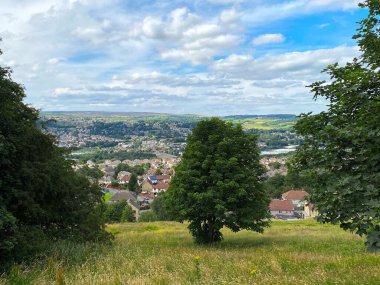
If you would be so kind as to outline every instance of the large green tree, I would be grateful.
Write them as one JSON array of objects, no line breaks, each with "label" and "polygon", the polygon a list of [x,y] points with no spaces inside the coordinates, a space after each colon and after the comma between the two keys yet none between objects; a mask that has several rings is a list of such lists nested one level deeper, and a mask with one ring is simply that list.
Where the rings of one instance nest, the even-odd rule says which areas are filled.
[{"label": "large green tree", "polygon": [[43,132],[39,126],[39,112],[22,102],[25,96],[23,87],[12,80],[10,69],[0,67],[0,227],[0,251],[1,261],[27,254],[26,248],[37,246],[42,241],[35,238],[52,236],[63,238],[72,238],[84,240],[106,237],[100,212],[95,211],[95,205],[101,202],[101,193],[98,187],[89,183],[88,178],[76,174],[72,167],[72,161],[68,159],[68,151],[58,147],[54,137]]},{"label": "large green tree", "polygon": [[128,184],[128,189],[131,191],[136,192],[140,192],[137,176],[135,173],[132,173],[130,180]]},{"label": "large green tree", "polygon": [[256,136],[245,133],[240,125],[235,126],[216,118],[199,122],[187,139],[187,146],[184,151],[182,161],[176,168],[175,175],[165,196],[168,212],[180,222],[187,220],[190,222],[188,228],[198,243],[211,243],[222,239],[221,227],[225,226],[236,232],[242,229],[246,229],[261,232],[269,223],[268,205],[269,199],[262,185],[262,178],[264,170],[259,161],[259,152]]},{"label": "large green tree", "polygon": [[323,222],[338,223],[343,228],[367,237],[366,245],[370,251],[376,251],[380,249],[380,72],[380,19],[380,0],[369,0],[359,5],[369,11],[368,17],[361,21],[357,33],[354,37],[358,42],[362,55],[344,66],[336,64],[330,65],[324,70],[330,77],[329,81],[315,82],[310,86],[315,98],[323,97],[329,101],[328,110],[315,115],[303,113],[295,128],[304,138],[304,142],[300,145],[293,161],[294,170],[312,172],[317,182],[311,198],[319,212],[319,220]]}]

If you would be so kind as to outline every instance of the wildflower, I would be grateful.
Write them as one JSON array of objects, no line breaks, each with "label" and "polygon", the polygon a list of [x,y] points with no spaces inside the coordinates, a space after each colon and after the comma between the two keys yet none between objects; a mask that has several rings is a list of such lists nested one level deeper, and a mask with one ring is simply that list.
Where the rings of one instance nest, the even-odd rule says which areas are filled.
[{"label": "wildflower", "polygon": [[256,269],[252,269],[250,272],[251,277],[252,276],[255,276],[257,274],[257,270]]},{"label": "wildflower", "polygon": [[193,259],[194,259],[195,271],[195,279],[198,281],[200,281],[201,276],[200,265],[200,261],[201,257],[199,256],[194,256]]}]

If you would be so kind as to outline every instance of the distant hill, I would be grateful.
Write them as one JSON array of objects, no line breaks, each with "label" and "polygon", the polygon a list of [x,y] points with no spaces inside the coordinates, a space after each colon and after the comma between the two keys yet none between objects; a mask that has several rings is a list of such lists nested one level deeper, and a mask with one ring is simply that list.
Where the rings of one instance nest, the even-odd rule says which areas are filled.
[{"label": "distant hill", "polygon": [[[188,115],[179,115],[162,113],[148,112],[119,112],[99,111],[48,111],[44,112],[40,112],[43,114],[49,114],[64,115],[85,116],[123,116],[132,117],[151,116],[188,116]],[[193,116],[194,115],[190,115],[189,116]]]},{"label": "distant hill", "polygon": [[270,130],[290,130],[294,125],[297,119],[296,115],[292,114],[270,114],[266,115],[240,115],[226,116],[222,118],[226,120],[235,123],[240,124],[246,129]]},{"label": "distant hill", "polygon": [[278,119],[295,119],[296,117],[296,115],[292,114],[268,114],[266,115],[233,115],[225,116],[222,118],[229,119],[242,119],[255,118],[259,118]]},{"label": "distant hill", "polygon": [[[41,112],[41,116],[50,117],[75,118],[89,119],[110,122],[134,122],[138,121],[161,122],[169,121],[190,122],[194,122],[211,117],[212,116],[208,116],[193,114],[173,114],[165,113],[143,112],[113,112],[91,111],[51,111],[47,112]],[[297,119],[296,115],[292,114],[268,114],[266,115],[237,115],[221,116],[220,118],[237,124],[241,124],[246,129],[271,130],[289,130],[293,126]]]}]

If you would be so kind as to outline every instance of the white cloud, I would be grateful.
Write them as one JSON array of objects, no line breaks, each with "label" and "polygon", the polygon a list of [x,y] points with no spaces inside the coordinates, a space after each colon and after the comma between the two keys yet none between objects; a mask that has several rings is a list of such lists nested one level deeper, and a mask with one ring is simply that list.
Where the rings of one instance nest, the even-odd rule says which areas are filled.
[{"label": "white cloud", "polygon": [[233,54],[226,58],[215,61],[212,67],[213,70],[226,74],[231,78],[244,78],[254,80],[265,80],[279,78],[295,79],[305,81],[314,81],[321,77],[320,71],[328,65],[336,62],[343,64],[352,60],[354,56],[360,55],[358,47],[350,47],[343,46],[335,48],[315,50],[300,52],[291,52],[275,55],[269,55],[261,57],[255,60],[251,55],[239,55]]},{"label": "white cloud", "polygon": [[213,65],[214,69],[219,70],[224,70],[228,71],[231,68],[236,68],[234,67],[240,68],[243,66],[250,65],[248,64],[253,64],[253,57],[250,55],[243,55],[231,54],[231,55],[224,59],[217,60]]},{"label": "white cloud", "polygon": [[306,3],[305,8],[308,10],[312,11],[318,9],[326,9],[326,8],[330,10],[339,9],[347,10],[357,8],[360,1],[361,0],[307,0]]},{"label": "white cloud", "polygon": [[221,23],[232,24],[230,23],[234,24],[239,21],[240,16],[241,18],[242,13],[239,12],[235,9],[230,9],[226,10],[223,10],[220,14],[219,19]]},{"label": "white cloud", "polygon": [[330,23],[323,23],[317,26],[321,29],[322,29],[326,28],[330,26]]},{"label": "white cloud", "polygon": [[205,64],[211,62],[213,56],[225,54],[227,50],[238,46],[243,36],[235,34],[239,28],[238,23],[238,13],[233,9],[222,11],[214,17],[206,19],[186,8],[179,8],[170,12],[168,17],[155,17],[149,16],[144,18],[140,24],[136,25],[133,34],[137,37],[143,37],[147,39],[156,41],[156,46],[160,54],[161,59],[178,63],[189,62],[194,65]]},{"label": "white cloud", "polygon": [[[266,47],[269,54],[256,54],[252,57],[251,34],[267,33],[268,22],[297,15],[305,15],[326,10],[338,10],[353,9],[356,1],[269,0],[241,1],[213,0],[213,5],[206,1],[150,1],[86,0],[17,1],[3,0],[0,15],[0,33],[4,40],[0,44],[4,54],[0,59],[2,65],[11,66],[14,70],[13,78],[25,85],[28,96],[26,100],[38,108],[54,110],[82,110],[86,109],[107,110],[158,111],[215,114],[287,112],[309,111],[310,107],[320,111],[321,105],[312,105],[312,99],[304,85],[324,77],[318,72],[328,64],[336,61],[345,62],[358,53],[358,49],[345,46],[301,52],[283,52],[279,54],[270,54],[270,46]],[[284,39],[273,35],[261,38],[261,44],[277,42]]]},{"label": "white cloud", "polygon": [[184,48],[190,50],[197,50],[210,48],[211,49],[222,49],[229,48],[233,47],[237,45],[240,39],[240,36],[233,35],[227,34],[223,34],[213,37],[208,37],[202,38],[192,42],[188,42],[184,44]]},{"label": "white cloud", "polygon": [[275,1],[272,4],[271,1],[266,1],[262,2],[262,5],[250,7],[245,12],[242,18],[243,21],[252,25],[257,25],[280,20],[283,19],[294,16],[311,14],[326,11],[349,10],[358,8],[357,4],[361,1],[357,0],[292,0],[290,1],[282,1],[284,2]]},{"label": "white cloud", "polygon": [[222,32],[221,27],[215,24],[200,24],[190,28],[188,30],[184,31],[183,36],[190,39],[197,39],[205,37],[210,37],[215,36],[221,33]]},{"label": "white cloud", "polygon": [[253,45],[258,46],[265,45],[269,44],[280,43],[284,42],[286,38],[281,34],[278,33],[274,34],[266,34],[255,37],[252,41]]},{"label": "white cloud", "polygon": [[85,85],[79,88],[62,87],[55,89],[55,94],[62,99],[80,102],[85,96],[94,108],[98,104],[118,104],[110,107],[128,110],[132,106],[158,112],[192,112],[217,115],[224,114],[261,113],[276,112],[284,113],[295,112],[303,112],[312,109],[317,110],[323,107],[323,102],[313,103],[312,97],[305,86],[314,81],[326,78],[318,72],[327,65],[337,61],[343,64],[359,53],[358,47],[342,47],[301,52],[293,52],[267,56],[255,59],[249,54],[241,55],[233,54],[224,59],[216,60],[208,73],[190,73],[183,75],[179,75],[157,71],[145,70],[128,72],[115,77],[108,82]]}]

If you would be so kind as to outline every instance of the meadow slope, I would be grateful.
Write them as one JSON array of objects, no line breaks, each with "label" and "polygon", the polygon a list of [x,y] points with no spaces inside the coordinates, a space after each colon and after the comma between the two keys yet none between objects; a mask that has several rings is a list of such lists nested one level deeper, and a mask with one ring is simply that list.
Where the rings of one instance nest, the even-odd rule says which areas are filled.
[{"label": "meadow slope", "polygon": [[65,242],[57,245],[52,249],[51,254],[30,266],[15,266],[10,275],[0,277],[0,284],[129,284],[292,284],[380,284],[380,254],[370,254],[366,252],[363,239],[342,230],[338,226],[323,225],[309,219],[309,221],[275,221],[264,234],[243,231],[236,234],[224,229],[224,240],[215,246],[201,246],[194,244],[185,225],[172,222],[140,223],[130,223],[109,225],[107,229],[116,235],[113,246],[77,245]]}]

